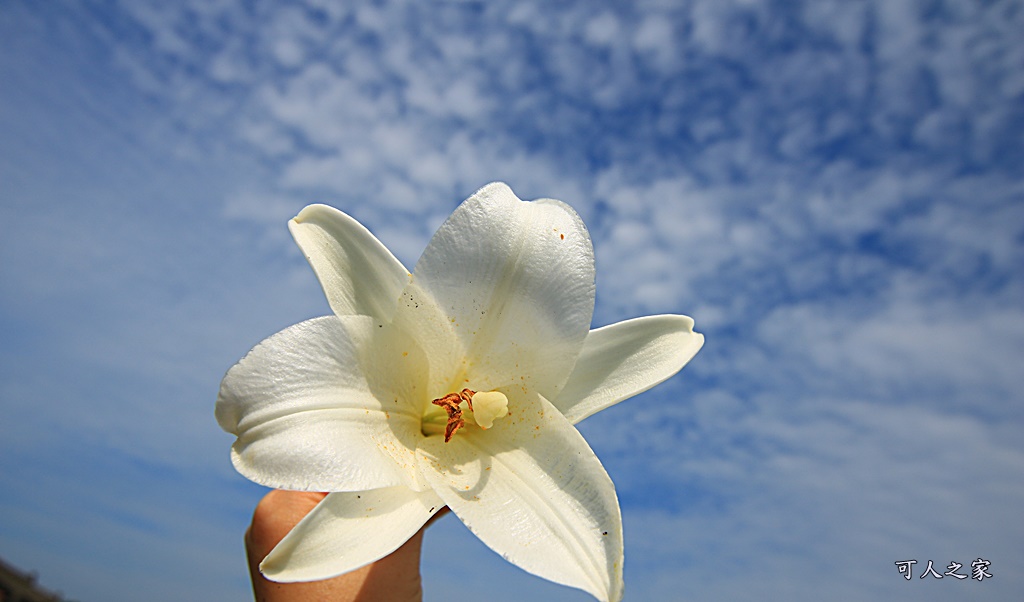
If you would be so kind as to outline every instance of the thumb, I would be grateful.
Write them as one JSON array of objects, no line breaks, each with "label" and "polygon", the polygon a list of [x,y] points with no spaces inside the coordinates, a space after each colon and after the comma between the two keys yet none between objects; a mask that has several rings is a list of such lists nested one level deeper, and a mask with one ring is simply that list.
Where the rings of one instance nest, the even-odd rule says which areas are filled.
[{"label": "thumb", "polygon": [[327,495],[320,493],[275,490],[268,493],[258,504],[253,516],[252,524],[246,534],[246,545],[255,598],[259,602],[293,602],[322,599],[343,602],[377,601],[386,602],[417,602],[422,600],[422,588],[419,568],[423,535],[423,528],[395,551],[375,562],[349,573],[321,581],[294,583],[278,583],[267,580],[258,570],[258,565],[287,533]]}]

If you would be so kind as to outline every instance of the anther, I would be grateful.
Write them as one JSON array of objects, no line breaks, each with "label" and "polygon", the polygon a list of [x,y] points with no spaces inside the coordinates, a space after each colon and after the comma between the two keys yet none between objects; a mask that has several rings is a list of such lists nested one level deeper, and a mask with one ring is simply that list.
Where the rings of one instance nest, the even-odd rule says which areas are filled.
[{"label": "anther", "polygon": [[471,412],[473,409],[472,402],[472,398],[475,392],[467,388],[458,393],[451,393],[432,401],[431,403],[445,409],[448,415],[448,419],[445,430],[445,443],[449,442],[454,435],[465,423],[462,417],[462,410],[459,404],[465,400]]}]

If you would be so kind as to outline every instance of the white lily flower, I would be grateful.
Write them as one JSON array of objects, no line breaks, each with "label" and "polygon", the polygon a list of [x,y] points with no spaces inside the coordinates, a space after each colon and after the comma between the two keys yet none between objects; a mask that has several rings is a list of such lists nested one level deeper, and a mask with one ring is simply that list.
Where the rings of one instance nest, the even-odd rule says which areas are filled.
[{"label": "white lily flower", "polygon": [[332,492],[262,561],[261,572],[276,582],[318,580],[349,572],[395,551],[446,504],[485,544],[522,569],[552,581],[585,590],[600,600],[618,601],[622,595],[623,543],[620,512],[613,482],[573,423],[660,383],[680,370],[704,344],[689,317],[668,315],[640,318],[589,331],[594,304],[594,254],[586,226],[569,206],[551,199],[523,203],[504,183],[486,186],[457,208],[432,239],[412,274],[365,228],[343,212],[321,205],[307,206],[288,226],[316,272],[335,315],[305,321],[267,338],[228,371],[222,383],[215,412],[220,426],[237,437],[231,459],[240,474],[273,488]]}]

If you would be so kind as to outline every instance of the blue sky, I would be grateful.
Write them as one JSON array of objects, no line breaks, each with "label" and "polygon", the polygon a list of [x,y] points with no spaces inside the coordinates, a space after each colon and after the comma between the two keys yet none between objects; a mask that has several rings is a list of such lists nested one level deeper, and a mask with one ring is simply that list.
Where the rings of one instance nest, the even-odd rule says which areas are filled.
[{"label": "blue sky", "polygon": [[[0,556],[80,601],[249,598],[240,538],[262,490],[233,472],[227,455],[231,440],[212,419],[219,378],[250,346],[283,327],[329,311],[311,271],[290,239],[285,222],[312,201],[333,204],[365,223],[409,267],[455,205],[488,181],[506,180],[521,198],[555,197],[574,205],[592,230],[598,265],[596,326],[651,312],[691,314],[708,343],[691,365],[669,383],[579,425],[617,484],[625,525],[627,600],[1010,599],[1024,589],[1021,508],[1024,504],[1024,305],[1024,7],[1018,2],[697,1],[617,3],[409,3],[257,2],[8,1],[0,9]],[[427,600],[586,600],[588,596],[534,578],[503,562],[449,517],[428,532],[424,570]],[[927,562],[971,564],[977,557],[991,561],[992,580],[917,579]],[[917,559],[912,581],[899,577],[894,562]]]}]

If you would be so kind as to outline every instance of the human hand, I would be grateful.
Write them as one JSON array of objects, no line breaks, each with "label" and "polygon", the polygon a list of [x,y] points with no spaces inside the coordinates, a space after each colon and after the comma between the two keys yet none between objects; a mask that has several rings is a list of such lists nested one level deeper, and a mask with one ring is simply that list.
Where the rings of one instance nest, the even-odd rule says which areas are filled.
[{"label": "human hand", "polygon": [[420,602],[422,598],[420,563],[423,529],[390,555],[354,571],[327,580],[297,583],[278,583],[268,580],[259,572],[258,565],[286,534],[325,497],[325,493],[274,490],[268,493],[257,505],[245,539],[255,598],[257,602],[285,602],[317,600],[336,602]]}]

